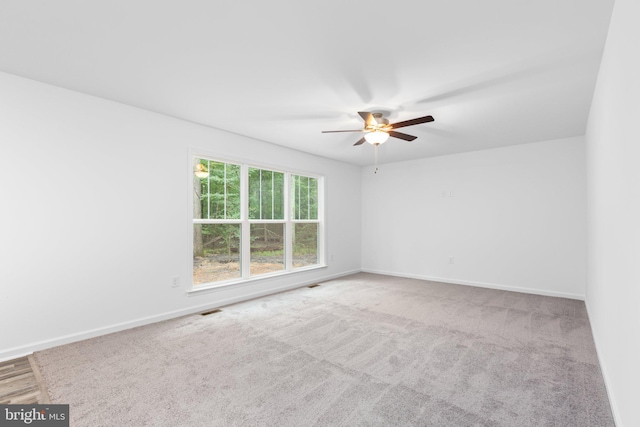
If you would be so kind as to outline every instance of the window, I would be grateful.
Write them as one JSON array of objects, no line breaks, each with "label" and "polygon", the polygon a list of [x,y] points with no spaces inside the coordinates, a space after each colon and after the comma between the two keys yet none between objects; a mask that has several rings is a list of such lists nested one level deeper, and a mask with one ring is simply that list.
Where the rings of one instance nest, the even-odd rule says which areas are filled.
[{"label": "window", "polygon": [[286,273],[322,265],[322,221],[321,178],[204,158],[194,157],[193,165],[193,287],[202,287],[240,281],[268,274]]},{"label": "window", "polygon": [[249,201],[250,245],[250,275],[256,275],[285,270],[285,188],[284,173],[249,167]]},{"label": "window", "polygon": [[193,190],[193,286],[209,282],[236,279],[241,277],[241,185],[241,166],[233,164],[224,163],[203,159],[194,159],[194,168],[195,172]]},{"label": "window", "polygon": [[291,191],[293,224],[292,231],[293,249],[292,247],[294,267],[300,267],[310,265],[318,264],[318,235],[319,227],[318,204],[318,180],[315,178],[297,175],[291,175]]}]

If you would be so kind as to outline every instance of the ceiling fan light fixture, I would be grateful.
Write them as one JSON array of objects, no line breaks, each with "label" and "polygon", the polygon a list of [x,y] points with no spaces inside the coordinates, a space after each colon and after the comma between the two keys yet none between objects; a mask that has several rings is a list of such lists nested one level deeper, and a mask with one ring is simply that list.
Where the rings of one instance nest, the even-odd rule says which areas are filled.
[{"label": "ceiling fan light fixture", "polygon": [[195,168],[194,173],[195,176],[199,178],[206,178],[209,176],[209,172],[206,167],[202,164],[198,163]]},{"label": "ceiling fan light fixture", "polygon": [[376,130],[365,134],[365,136],[364,137],[366,141],[373,145],[377,145],[382,144],[387,141],[389,137],[388,133],[380,130]]}]

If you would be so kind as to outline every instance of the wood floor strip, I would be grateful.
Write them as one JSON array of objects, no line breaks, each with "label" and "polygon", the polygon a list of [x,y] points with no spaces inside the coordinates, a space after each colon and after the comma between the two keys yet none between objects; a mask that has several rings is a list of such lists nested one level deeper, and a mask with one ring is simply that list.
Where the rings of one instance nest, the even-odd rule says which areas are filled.
[{"label": "wood floor strip", "polygon": [[21,368],[23,369],[16,370],[0,375],[0,384],[5,383],[9,381],[13,378],[20,377],[18,376],[25,375],[31,375],[32,373],[30,368]]},{"label": "wood floor strip", "polygon": [[37,403],[44,404],[51,403],[46,388],[43,378],[32,356],[29,356],[0,363],[0,404],[32,404]]},{"label": "wood floor strip", "polygon": [[32,372],[25,372],[27,373],[22,373],[18,375],[7,378],[1,381],[0,382],[0,388],[10,387],[11,385],[24,379],[32,379],[32,380],[35,385],[35,379]]}]

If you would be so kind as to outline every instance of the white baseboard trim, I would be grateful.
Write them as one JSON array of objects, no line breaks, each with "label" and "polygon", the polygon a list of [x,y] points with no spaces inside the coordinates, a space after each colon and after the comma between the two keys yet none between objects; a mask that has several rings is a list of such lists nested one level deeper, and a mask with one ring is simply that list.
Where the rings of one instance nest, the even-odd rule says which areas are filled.
[{"label": "white baseboard trim", "polygon": [[425,276],[412,274],[370,269],[363,268],[362,271],[369,273],[415,279],[433,281],[454,284],[494,289],[517,292],[540,295],[567,298],[585,301],[585,295],[567,293],[530,288],[518,287],[500,284],[463,280],[439,277]]},{"label": "white baseboard trim", "polygon": [[248,294],[233,298],[218,301],[214,304],[210,303],[197,305],[182,309],[145,317],[112,325],[49,339],[0,351],[0,362],[26,356],[36,351],[54,347],[96,337],[158,322],[226,306],[239,302],[250,300],[264,296],[295,289],[361,272],[360,268],[336,274],[299,282],[292,285],[288,285]]},{"label": "white baseboard trim", "polygon": [[592,322],[590,306],[588,299],[585,299],[585,303],[590,324],[598,361],[602,373],[609,402],[615,425],[618,426],[622,426],[622,422],[620,418],[619,412],[612,393],[612,388],[606,366],[602,363],[603,361],[600,349],[599,340],[593,328],[593,322]]}]

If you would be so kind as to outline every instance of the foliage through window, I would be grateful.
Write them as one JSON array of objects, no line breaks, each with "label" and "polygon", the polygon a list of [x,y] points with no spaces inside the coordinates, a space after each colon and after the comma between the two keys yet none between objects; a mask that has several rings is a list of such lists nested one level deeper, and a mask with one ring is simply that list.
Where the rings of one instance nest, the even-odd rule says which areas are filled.
[{"label": "foliage through window", "polygon": [[322,232],[320,194],[320,178],[196,157],[193,162],[193,286],[198,286],[245,279],[265,274],[290,271],[322,264],[321,237]]}]

